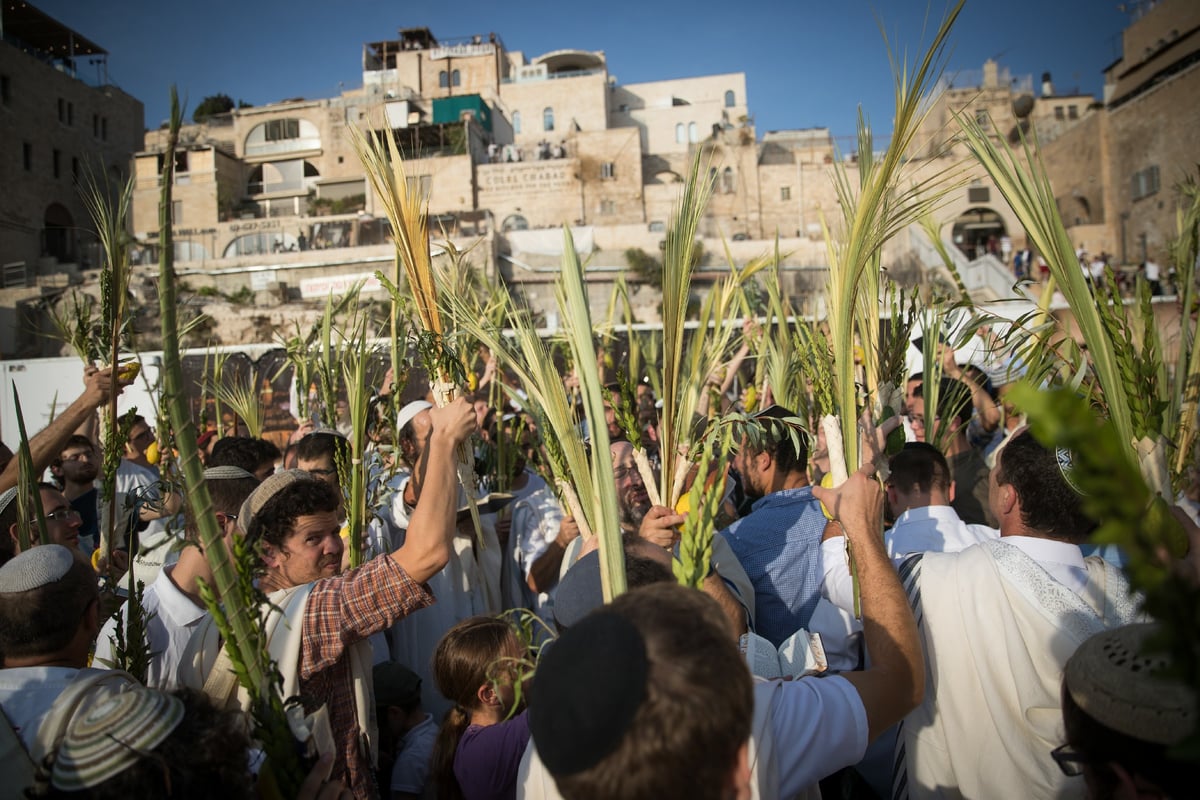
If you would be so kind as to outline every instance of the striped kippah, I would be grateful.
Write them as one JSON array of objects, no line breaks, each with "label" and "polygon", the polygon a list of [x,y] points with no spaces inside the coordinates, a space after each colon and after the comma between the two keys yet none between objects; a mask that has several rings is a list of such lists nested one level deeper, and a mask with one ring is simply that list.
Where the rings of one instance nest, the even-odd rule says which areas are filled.
[{"label": "striped kippah", "polygon": [[242,468],[230,465],[224,465],[206,468],[204,472],[204,476],[206,480],[233,480],[249,478],[256,479],[254,474]]},{"label": "striped kippah", "polygon": [[3,514],[4,512],[13,501],[15,499],[17,492],[17,487],[13,487],[0,494],[0,514]]},{"label": "striped kippah", "polygon": [[176,729],[184,717],[184,703],[179,697],[156,690],[138,687],[110,697],[90,707],[84,714],[73,719],[53,765],[51,776],[51,784],[61,791],[76,791],[99,785],[129,768],[160,744]]},{"label": "striped kippah", "polygon": [[299,482],[319,483],[318,479],[306,471],[295,469],[278,471],[268,477],[256,487],[240,508],[238,519],[238,523],[243,532],[249,533],[251,521],[264,507],[267,503],[286,487]]},{"label": "striped kippah", "polygon": [[75,561],[72,552],[62,545],[50,544],[34,547],[16,556],[0,568],[0,593],[23,593],[59,581],[66,575]]}]

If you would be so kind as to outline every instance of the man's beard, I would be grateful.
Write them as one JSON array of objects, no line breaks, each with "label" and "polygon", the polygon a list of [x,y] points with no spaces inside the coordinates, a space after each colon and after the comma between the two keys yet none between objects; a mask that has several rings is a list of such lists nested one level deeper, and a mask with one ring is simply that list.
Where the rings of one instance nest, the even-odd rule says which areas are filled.
[{"label": "man's beard", "polygon": [[[643,487],[635,490],[631,487],[619,495],[619,514],[622,527],[637,533],[640,529],[641,524],[652,505]],[[638,499],[634,499],[636,495],[640,495]]]}]

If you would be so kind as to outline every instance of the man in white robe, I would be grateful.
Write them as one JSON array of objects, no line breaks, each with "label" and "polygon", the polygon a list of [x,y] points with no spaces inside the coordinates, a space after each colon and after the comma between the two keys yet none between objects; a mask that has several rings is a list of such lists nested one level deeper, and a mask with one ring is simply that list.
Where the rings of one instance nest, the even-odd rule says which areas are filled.
[{"label": "man in white robe", "polygon": [[929,553],[906,560],[899,570],[914,609],[925,649],[927,685],[924,702],[903,722],[897,748],[894,796],[959,798],[1085,797],[1084,781],[1064,776],[1049,754],[1063,739],[1060,706],[1062,668],[1075,649],[1095,632],[1137,620],[1136,603],[1121,572],[1098,558],[1083,558],[1077,543],[1084,541],[1094,524],[1081,514],[1080,498],[1069,482],[1070,456],[1041,447],[1027,431],[1008,442],[990,479],[989,502],[1000,523],[1001,538],[954,553]]}]

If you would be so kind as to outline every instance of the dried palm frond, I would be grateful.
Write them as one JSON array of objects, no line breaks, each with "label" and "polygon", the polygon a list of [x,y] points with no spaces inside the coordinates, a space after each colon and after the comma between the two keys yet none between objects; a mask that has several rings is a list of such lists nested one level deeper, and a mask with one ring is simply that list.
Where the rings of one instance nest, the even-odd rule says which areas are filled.
[{"label": "dried palm frond", "polygon": [[[902,187],[900,179],[905,155],[931,106],[926,96],[943,63],[949,33],[964,4],[960,0],[948,10],[924,55],[912,66],[899,62],[889,46],[894,78],[895,110],[893,135],[883,158],[876,160],[871,132],[860,110],[858,125],[859,184],[856,191],[841,160],[835,163],[834,180],[843,216],[839,238],[833,237],[823,217],[830,266],[827,311],[836,366],[837,413],[840,420],[842,457],[847,470],[857,469],[860,458],[858,435],[859,402],[854,353],[856,344],[862,345],[865,389],[873,394],[876,384],[876,345],[878,340],[880,256],[885,242],[938,205],[944,197],[945,181],[953,169],[941,171],[921,182]],[[835,484],[847,476],[835,470]],[[834,443],[829,441],[832,457]]]},{"label": "dried palm frond", "polygon": [[[352,143],[391,225],[397,265],[402,265],[421,330],[417,339],[418,352],[425,362],[435,403],[441,408],[453,401],[459,392],[458,379],[464,376],[461,361],[448,347],[439,306],[437,284],[430,251],[426,197],[421,194],[418,182],[408,180],[401,155],[393,134],[388,130],[376,137],[351,125],[350,130]],[[464,442],[459,448],[458,479],[465,493],[478,541],[483,542],[481,525],[476,500],[476,488],[471,457]],[[396,283],[384,283],[394,293],[399,290]]]}]

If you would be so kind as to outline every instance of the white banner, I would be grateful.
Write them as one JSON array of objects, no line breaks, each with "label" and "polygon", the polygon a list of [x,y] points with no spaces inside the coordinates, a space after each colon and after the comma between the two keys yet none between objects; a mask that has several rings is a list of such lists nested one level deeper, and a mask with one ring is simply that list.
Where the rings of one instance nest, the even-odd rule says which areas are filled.
[{"label": "white banner", "polygon": [[312,299],[344,294],[356,283],[363,282],[361,292],[375,292],[384,290],[382,285],[373,272],[364,274],[348,275],[303,279],[299,284],[302,299]]}]

